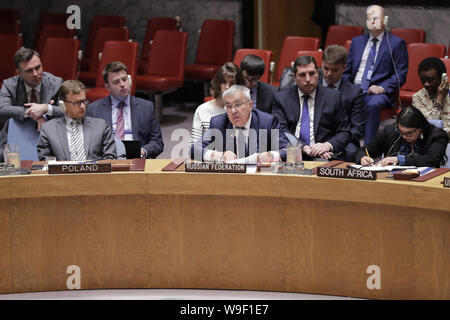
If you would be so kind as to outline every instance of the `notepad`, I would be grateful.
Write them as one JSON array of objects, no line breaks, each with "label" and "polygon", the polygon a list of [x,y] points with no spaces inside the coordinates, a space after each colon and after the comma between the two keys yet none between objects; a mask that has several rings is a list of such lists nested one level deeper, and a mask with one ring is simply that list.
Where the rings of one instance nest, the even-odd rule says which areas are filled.
[{"label": "notepad", "polygon": [[397,165],[381,166],[373,165],[375,166],[366,166],[354,164],[355,165],[349,165],[348,168],[371,171],[380,172],[389,172],[395,170],[396,170],[418,169],[417,168],[416,166],[401,166]]}]

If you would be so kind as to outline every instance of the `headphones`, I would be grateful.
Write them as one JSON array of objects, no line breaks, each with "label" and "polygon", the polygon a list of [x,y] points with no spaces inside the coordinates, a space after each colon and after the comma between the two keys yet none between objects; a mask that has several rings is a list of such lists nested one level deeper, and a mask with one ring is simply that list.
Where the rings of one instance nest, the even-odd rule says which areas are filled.
[{"label": "headphones", "polygon": [[62,111],[65,112],[66,110],[66,108],[65,104],[63,100],[59,100],[58,104]]},{"label": "headphones", "polygon": [[388,16],[384,16],[384,23],[385,27],[387,27],[389,19],[389,17]]}]

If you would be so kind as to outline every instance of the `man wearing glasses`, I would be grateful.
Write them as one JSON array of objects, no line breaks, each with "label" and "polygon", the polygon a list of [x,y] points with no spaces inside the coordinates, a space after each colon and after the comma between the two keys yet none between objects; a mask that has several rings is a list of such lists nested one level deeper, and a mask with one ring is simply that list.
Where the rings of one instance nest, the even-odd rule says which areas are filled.
[{"label": "man wearing glasses", "polygon": [[64,79],[43,71],[43,67],[40,58],[39,53],[34,50],[23,47],[14,54],[14,61],[18,74],[12,77],[4,80],[0,93],[0,127],[3,126],[0,136],[0,161],[3,161],[3,153],[2,151],[7,140],[8,130],[8,121],[11,117],[18,121],[32,123],[39,132],[42,123],[48,119],[63,116],[64,114],[58,106],[53,104],[58,101],[58,90]]},{"label": "man wearing glasses", "polygon": [[111,130],[105,120],[96,118],[85,117],[87,100],[86,98],[85,87],[82,83],[76,80],[69,80],[62,83],[59,93],[61,98],[60,105],[65,112],[65,116],[51,120],[43,124],[41,130],[37,148],[39,159],[42,160],[47,156],[54,156],[58,160],[63,160],[80,161],[91,160],[112,159],[116,158],[116,148]]},{"label": "man wearing glasses", "polygon": [[279,150],[286,148],[288,141],[285,135],[280,135],[278,119],[269,114],[254,108],[251,100],[250,91],[246,86],[235,85],[223,92],[223,97],[226,113],[211,118],[210,126],[203,136],[202,141],[199,141],[191,147],[191,158],[196,160],[215,161],[222,161],[227,162],[238,159],[247,158],[246,163],[267,162],[275,162],[280,160]]},{"label": "man wearing glasses", "polygon": [[251,98],[254,107],[267,113],[271,113],[272,109],[272,105],[274,94],[277,90],[277,88],[269,84],[259,81],[264,73],[265,69],[265,64],[263,59],[258,56],[249,54],[245,56],[241,62],[240,68],[246,80],[246,87],[250,90]]}]

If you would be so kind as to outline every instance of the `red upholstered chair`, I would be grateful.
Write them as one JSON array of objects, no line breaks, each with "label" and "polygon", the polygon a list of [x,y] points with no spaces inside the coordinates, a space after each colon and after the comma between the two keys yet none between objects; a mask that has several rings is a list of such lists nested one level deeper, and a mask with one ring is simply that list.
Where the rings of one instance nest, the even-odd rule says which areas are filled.
[{"label": "red upholstered chair", "polygon": [[351,44],[352,40],[347,40],[344,45],[345,49],[346,48],[348,54]]},{"label": "red upholstered chair", "polygon": [[[96,42],[97,34],[100,28],[105,27],[125,27],[125,18],[121,16],[101,15],[97,15],[93,17],[90,27],[88,39],[84,56],[82,60],[81,70],[89,70],[92,55],[97,55],[96,50],[97,46],[95,42]],[[96,70],[96,68],[93,69]]]},{"label": "red upholstered chair", "polygon": [[138,75],[136,80],[138,91],[154,92],[155,108],[159,121],[162,121],[162,110],[163,106],[162,96],[164,92],[182,87],[184,79],[184,72],[187,44],[187,32],[167,31],[157,31],[155,35],[150,56],[149,61],[145,75]]},{"label": "red upholstered chair", "polygon": [[271,78],[271,74],[270,65],[272,61],[273,52],[271,50],[255,49],[238,49],[235,54],[234,57],[233,62],[238,66],[240,66],[241,60],[246,56],[250,54],[258,56],[262,59],[264,60],[265,66],[265,70],[263,74],[260,79],[260,81],[268,83],[270,83]]},{"label": "red upholstered chair", "polygon": [[13,62],[13,58],[15,53],[22,45],[22,36],[18,34],[0,34],[0,42],[2,46],[2,50],[0,50],[0,61],[3,61],[0,64],[0,81],[6,79],[15,75],[16,74],[16,70],[15,66]]},{"label": "red upholstered chair", "polygon": [[407,48],[409,57],[409,64],[407,76],[405,84],[401,87],[400,92],[400,97],[402,106],[408,106],[412,104],[412,97],[414,93],[418,91],[422,88],[422,84],[418,75],[418,66],[423,59],[434,56],[435,57],[443,58],[445,53],[445,46],[441,44],[415,43],[411,43]]},{"label": "red upholstered chair", "polygon": [[196,56],[195,64],[190,64],[185,66],[185,76],[187,79],[200,80],[211,80],[220,67],[227,62],[232,61],[232,56],[233,50],[235,25],[234,21],[222,20],[205,20],[203,23],[199,39]]},{"label": "red upholstered chair", "polygon": [[66,80],[78,79],[77,78],[79,63],[78,54],[80,47],[80,40],[71,38],[47,38],[41,54],[41,61],[45,71],[49,72]]},{"label": "red upholstered chair", "polygon": [[447,76],[450,72],[450,59],[448,58],[441,58],[441,59],[444,63],[446,67],[446,70]]},{"label": "red upholstered chair", "polygon": [[394,35],[399,37],[406,41],[407,45],[408,45],[412,43],[425,43],[426,34],[425,30],[421,29],[403,28],[394,28],[389,31],[389,32]]},{"label": "red upholstered chair", "polygon": [[18,11],[14,10],[0,9],[0,34],[18,34],[20,31],[20,22],[19,15]]},{"label": "red upholstered chair", "polygon": [[66,25],[44,25],[41,32],[37,37],[37,44],[35,48],[37,52],[41,54],[45,44],[47,38],[74,38],[75,36],[75,30],[68,29]]},{"label": "red upholstered chair", "polygon": [[324,48],[330,45],[335,44],[344,46],[346,41],[351,39],[356,36],[362,35],[364,32],[364,28],[361,26],[356,26],[336,25],[332,25],[328,28],[326,39],[324,44]]},{"label": "red upholstered chair", "polygon": [[319,45],[320,41],[318,38],[305,37],[291,36],[287,36],[284,41],[282,49],[280,55],[279,63],[277,71],[276,83],[274,83],[274,86],[279,86],[279,82],[283,71],[286,67],[290,67],[295,58],[298,51],[315,51],[319,49]]},{"label": "red upholstered chair", "polygon": [[137,42],[121,41],[107,41],[105,43],[101,59],[99,65],[95,85],[95,87],[87,91],[87,97],[91,102],[105,97],[109,95],[109,91],[105,88],[105,84],[103,79],[102,72],[107,64],[114,61],[119,61],[127,65],[128,73],[131,77],[131,94],[134,95],[136,88],[136,81],[139,45]]},{"label": "red upholstered chair", "polygon": [[89,65],[89,71],[81,71],[79,75],[79,80],[87,86],[94,86],[97,76],[98,67],[100,58],[99,57],[99,53],[103,51],[104,45],[107,41],[127,41],[129,38],[129,29],[122,27],[103,27],[98,29],[94,43],[93,53],[91,57],[91,61]]},{"label": "red upholstered chair", "polygon": [[147,27],[144,41],[142,47],[141,58],[138,65],[138,74],[144,74],[147,66],[148,60],[150,53],[151,47],[156,31],[161,30],[174,30],[174,31],[178,29],[178,21],[174,18],[157,17],[148,20]]},{"label": "red upholstered chair", "polygon": [[320,67],[322,66],[322,61],[323,53],[322,51],[298,51],[294,60],[299,57],[302,56],[312,56],[315,60],[319,68]]}]

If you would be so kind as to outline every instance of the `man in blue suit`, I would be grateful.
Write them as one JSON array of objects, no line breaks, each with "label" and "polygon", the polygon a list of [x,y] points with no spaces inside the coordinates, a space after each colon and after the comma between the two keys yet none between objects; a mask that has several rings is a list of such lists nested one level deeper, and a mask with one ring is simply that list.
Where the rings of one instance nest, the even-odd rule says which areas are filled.
[{"label": "man in blue suit", "polygon": [[304,154],[304,159],[323,158],[323,159],[340,158],[344,158],[344,150],[349,140],[348,120],[348,116],[341,103],[341,95],[339,91],[324,87],[318,83],[318,68],[316,62],[312,56],[301,56],[296,59],[294,63],[296,85],[282,90],[275,93],[272,112],[280,121],[280,127],[283,132],[289,132],[297,138],[302,144],[302,150]]},{"label": "man in blue suit", "polygon": [[342,77],[361,87],[365,95],[366,113],[365,131],[364,142],[368,143],[377,133],[380,121],[380,111],[384,108],[393,107],[396,103],[396,95],[400,88],[405,82],[408,69],[408,55],[405,40],[390,34],[386,30],[387,16],[384,16],[384,10],[382,6],[372,5],[367,8],[367,24],[370,34],[367,34],[353,38],[350,48],[347,61],[347,67]]},{"label": "man in blue suit", "polygon": [[191,148],[191,158],[196,160],[217,161],[224,161],[226,162],[240,158],[248,158],[248,162],[252,163],[261,162],[274,162],[279,161],[280,157],[279,150],[287,147],[288,141],[285,135],[280,134],[278,119],[269,114],[254,108],[251,98],[250,91],[247,87],[239,85],[235,85],[223,92],[223,97],[226,113],[211,118],[209,129],[205,133],[201,141],[197,141]]},{"label": "man in blue suit", "polygon": [[88,105],[86,115],[91,117],[104,119],[111,127],[116,138],[120,140],[139,140],[141,143],[141,157],[150,158],[156,158],[163,150],[164,145],[160,128],[157,118],[154,112],[154,107],[152,102],[139,98],[130,95],[130,83],[126,66],[122,62],[115,61],[106,65],[103,74],[106,89],[112,93],[108,97],[98,100]]},{"label": "man in blue suit", "polygon": [[347,80],[342,79],[342,75],[346,68],[347,52],[343,46],[331,45],[324,49],[322,67],[322,76],[319,77],[319,81],[323,86],[337,90],[341,92],[342,104],[348,116],[350,135],[349,143],[345,146],[345,158],[347,161],[354,162],[356,153],[360,146],[360,139],[364,136],[365,112],[364,96],[361,88],[353,84]]}]

